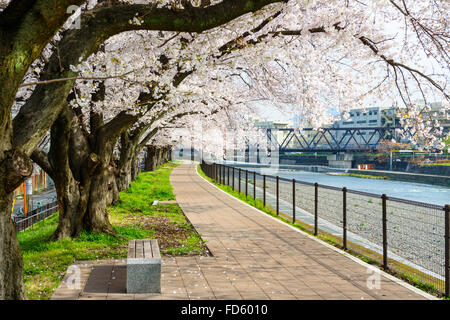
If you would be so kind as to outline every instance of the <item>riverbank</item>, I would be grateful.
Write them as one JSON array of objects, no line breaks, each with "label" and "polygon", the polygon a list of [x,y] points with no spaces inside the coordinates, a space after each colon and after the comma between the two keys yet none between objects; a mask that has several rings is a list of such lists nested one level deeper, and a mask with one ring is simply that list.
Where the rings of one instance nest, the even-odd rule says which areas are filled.
[{"label": "riverbank", "polygon": [[346,173],[360,174],[381,177],[386,177],[390,180],[411,182],[429,184],[450,187],[450,176],[445,176],[426,174],[415,173],[403,172],[390,171],[372,170],[367,170],[347,169]]},{"label": "riverbank", "polygon": [[386,180],[390,180],[388,177],[384,176],[378,176],[362,174],[352,173],[341,173],[329,172],[325,174],[337,176],[347,176],[360,178],[369,179]]}]

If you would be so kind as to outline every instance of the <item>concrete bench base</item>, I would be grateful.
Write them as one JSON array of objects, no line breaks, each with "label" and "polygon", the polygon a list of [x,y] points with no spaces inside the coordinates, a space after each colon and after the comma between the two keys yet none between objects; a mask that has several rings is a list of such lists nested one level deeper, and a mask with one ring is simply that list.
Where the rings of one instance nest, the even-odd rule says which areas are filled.
[{"label": "concrete bench base", "polygon": [[[161,258],[159,254],[159,247],[156,251],[157,245],[156,240],[132,240],[129,245],[129,252],[127,262],[127,293],[161,293]],[[131,249],[135,245],[135,250]],[[143,255],[139,253],[143,251]]]}]

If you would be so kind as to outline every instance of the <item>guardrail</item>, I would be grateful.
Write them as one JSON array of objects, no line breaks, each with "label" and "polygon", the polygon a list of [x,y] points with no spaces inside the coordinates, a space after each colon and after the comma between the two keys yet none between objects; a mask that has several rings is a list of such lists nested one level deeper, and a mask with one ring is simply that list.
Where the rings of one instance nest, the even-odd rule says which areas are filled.
[{"label": "guardrail", "polygon": [[13,221],[16,227],[16,231],[19,232],[23,231],[32,226],[36,223],[43,220],[52,215],[58,211],[58,205],[57,201],[41,206],[29,212],[26,217],[20,217],[14,216]]},{"label": "guardrail", "polygon": [[281,215],[295,223],[302,224],[309,232],[327,237],[340,245],[344,249],[363,255],[378,263],[386,270],[395,271],[410,280],[417,282],[446,296],[450,296],[450,205],[441,206],[370,193],[307,182],[277,176],[263,175],[256,172],[225,165],[201,163],[201,169],[206,175],[220,184],[227,185],[246,196],[261,201],[264,207],[272,209],[275,214]]}]

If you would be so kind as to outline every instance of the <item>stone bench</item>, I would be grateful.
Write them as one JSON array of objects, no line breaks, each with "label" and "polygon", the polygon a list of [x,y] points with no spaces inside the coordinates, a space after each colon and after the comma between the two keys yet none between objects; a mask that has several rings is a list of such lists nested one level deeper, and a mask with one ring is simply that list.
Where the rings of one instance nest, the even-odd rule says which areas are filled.
[{"label": "stone bench", "polygon": [[143,240],[129,240],[127,263],[127,293],[161,293],[161,258],[158,243],[156,239],[147,239]]}]

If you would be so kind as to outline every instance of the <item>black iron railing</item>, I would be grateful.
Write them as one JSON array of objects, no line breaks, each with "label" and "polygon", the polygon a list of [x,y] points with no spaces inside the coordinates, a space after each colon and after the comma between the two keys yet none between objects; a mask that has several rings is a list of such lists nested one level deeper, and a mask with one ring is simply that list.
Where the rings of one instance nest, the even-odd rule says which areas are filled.
[{"label": "black iron railing", "polygon": [[[381,195],[307,182],[277,176],[265,175],[253,171],[215,163],[211,164],[201,163],[201,169],[209,177],[222,184],[230,186],[234,190],[260,201],[266,207],[272,209],[275,214],[281,215],[295,223],[300,223],[313,234],[328,237],[345,249],[365,256],[377,262],[385,269],[394,271],[441,293],[450,296],[450,235],[450,205],[440,206]],[[250,183],[253,187],[249,188]]]},{"label": "black iron railing", "polygon": [[36,223],[43,220],[52,215],[58,211],[58,204],[56,201],[42,206],[35,209],[27,213],[27,217],[21,216],[14,216],[13,221],[16,227],[17,232],[23,231],[32,226]]}]

